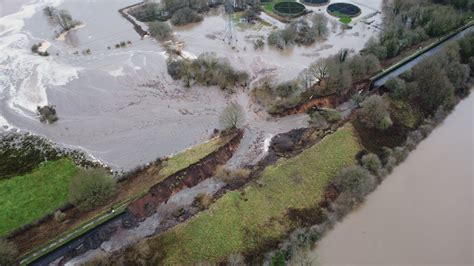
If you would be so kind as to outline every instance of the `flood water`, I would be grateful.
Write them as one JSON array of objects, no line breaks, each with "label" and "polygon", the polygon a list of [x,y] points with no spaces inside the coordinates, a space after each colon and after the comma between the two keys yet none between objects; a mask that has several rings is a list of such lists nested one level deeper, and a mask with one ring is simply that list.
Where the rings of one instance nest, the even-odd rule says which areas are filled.
[{"label": "flood water", "polygon": [[467,99],[463,100],[439,127],[410,154],[406,161],[399,166],[367,199],[366,203],[358,210],[349,215],[324,237],[312,254],[322,265],[474,265],[474,181],[474,97],[472,93]]},{"label": "flood water", "polygon": [[[242,147],[232,164],[236,165],[255,161],[264,150],[264,142],[274,135],[307,125],[307,117],[272,119],[249,98],[249,88],[242,88],[232,95],[215,88],[204,88],[197,86],[185,88],[181,82],[172,80],[166,70],[166,56],[163,44],[148,38],[143,39],[133,30],[133,26],[119,14],[118,9],[137,3],[137,0],[101,0],[87,1],[65,0],[0,0],[0,127],[0,131],[18,130],[32,132],[65,146],[82,150],[115,169],[127,169],[179,151],[208,139],[213,130],[219,127],[218,117],[229,102],[238,101],[247,112],[246,131]],[[355,52],[363,48],[365,41],[380,31],[372,25],[380,23],[382,16],[376,12],[380,7],[382,0],[359,1],[363,13],[353,23],[353,29],[342,30],[337,20],[331,17],[330,35],[310,47],[295,47],[284,52],[267,47],[262,50],[254,50],[252,41],[257,35],[266,38],[272,28],[283,27],[282,23],[269,21],[272,26],[257,25],[245,27],[235,24],[235,33],[239,40],[231,46],[222,41],[228,21],[221,11],[215,10],[205,15],[203,22],[183,27],[174,27],[174,41],[184,43],[184,52],[196,56],[204,52],[214,52],[217,56],[227,58],[234,67],[248,71],[253,81],[267,74],[276,80],[292,79],[313,61],[336,53],[342,48],[351,49]],[[42,9],[48,5],[69,10],[73,18],[83,22],[85,26],[68,34],[65,41],[54,40],[58,30],[43,14]],[[36,107],[54,104],[60,120],[51,125],[40,123],[36,113]],[[50,41],[49,57],[41,57],[30,52],[31,45],[42,41]],[[132,41],[132,46],[115,49],[115,44],[123,41]],[[375,22],[370,26],[361,22],[367,15]],[[307,7],[315,12],[325,12],[325,8]],[[87,49],[91,49],[91,55],[81,53]]]}]

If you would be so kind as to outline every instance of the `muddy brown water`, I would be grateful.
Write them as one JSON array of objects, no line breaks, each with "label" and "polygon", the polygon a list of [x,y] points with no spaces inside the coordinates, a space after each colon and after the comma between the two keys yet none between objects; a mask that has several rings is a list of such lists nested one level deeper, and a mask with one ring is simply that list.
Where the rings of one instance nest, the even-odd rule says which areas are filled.
[{"label": "muddy brown water", "polygon": [[349,215],[328,234],[311,254],[320,265],[473,265],[474,216],[474,181],[474,97],[472,93],[468,98],[462,101],[448,118],[425,140],[410,155],[367,199],[366,203],[358,210]]}]

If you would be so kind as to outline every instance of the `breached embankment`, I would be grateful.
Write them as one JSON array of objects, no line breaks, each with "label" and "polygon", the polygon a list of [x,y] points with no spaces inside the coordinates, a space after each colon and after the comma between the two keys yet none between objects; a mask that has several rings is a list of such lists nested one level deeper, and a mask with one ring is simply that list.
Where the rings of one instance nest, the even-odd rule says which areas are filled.
[{"label": "breached embankment", "polygon": [[[230,159],[237,148],[243,135],[243,131],[238,131],[228,142],[216,150],[195,163],[191,164],[186,168],[172,174],[161,182],[151,187],[145,195],[131,202],[125,212],[89,231],[80,237],[48,254],[35,261],[32,265],[45,265],[57,260],[63,263],[90,250],[99,248],[102,243],[110,239],[115,232],[135,228],[142,221],[156,212],[161,203],[165,202],[173,195],[186,188],[192,187],[198,184],[202,181],[212,176],[217,166],[223,164]],[[143,173],[151,169],[144,168]]]}]

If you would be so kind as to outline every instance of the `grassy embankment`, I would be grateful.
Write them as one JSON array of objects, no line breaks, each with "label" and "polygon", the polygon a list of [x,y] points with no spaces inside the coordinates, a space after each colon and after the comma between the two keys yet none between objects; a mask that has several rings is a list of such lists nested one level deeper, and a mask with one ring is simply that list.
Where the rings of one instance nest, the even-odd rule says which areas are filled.
[{"label": "grassy embankment", "polygon": [[57,161],[50,161],[41,165],[30,173],[23,175],[0,181],[0,236],[6,235],[20,226],[30,223],[41,218],[47,214],[54,212],[54,211],[68,202],[68,185],[71,178],[78,169],[73,162],[67,159],[62,159]]},{"label": "grassy embankment", "polygon": [[[53,220],[36,229],[38,233],[41,232],[42,237],[37,239],[33,239],[27,246],[27,250],[36,249],[28,254],[34,254],[24,257],[22,263],[28,263],[34,261],[34,259],[53,250],[74,238],[92,229],[109,219],[125,210],[129,202],[147,193],[149,188],[161,182],[171,175],[192,165],[228,143],[236,134],[231,134],[226,136],[214,138],[204,143],[197,145],[171,157],[156,169],[153,165],[144,172],[123,182],[119,183],[118,194],[112,199],[102,206],[87,212],[80,214],[80,218],[67,224],[63,223],[58,223]],[[112,206],[117,211],[112,214],[109,211]]]},{"label": "grassy embankment", "polygon": [[[179,225],[162,235],[149,239],[150,250],[155,250],[159,251],[154,259],[154,263],[165,264],[178,264],[189,265],[196,262],[204,261],[217,262],[232,254],[251,252],[266,242],[284,237],[287,232],[295,226],[286,215],[289,208],[311,208],[322,199],[326,187],[332,178],[340,169],[353,163],[355,155],[361,148],[351,126],[347,125],[335,133],[326,137],[319,143],[304,151],[299,155],[290,159],[282,159],[272,166],[267,167],[259,178],[241,191],[235,191],[229,192],[212,205],[210,209],[197,215],[188,222]],[[128,260],[139,254],[132,249],[127,252]]]}]

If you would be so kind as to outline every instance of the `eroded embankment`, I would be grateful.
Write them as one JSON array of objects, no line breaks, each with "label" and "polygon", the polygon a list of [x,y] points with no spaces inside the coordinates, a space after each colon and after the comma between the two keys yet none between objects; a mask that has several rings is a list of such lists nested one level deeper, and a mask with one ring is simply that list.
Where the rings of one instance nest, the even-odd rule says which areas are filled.
[{"label": "eroded embankment", "polygon": [[229,143],[220,148],[215,152],[207,156],[198,162],[172,175],[162,182],[150,188],[149,192],[145,195],[129,204],[127,211],[134,215],[139,220],[143,220],[155,213],[158,206],[170,198],[171,196],[185,188],[193,187],[202,181],[212,176],[218,165],[222,165],[230,159],[237,148],[240,141],[243,135],[243,131],[239,131]]},{"label": "eroded embankment", "polygon": [[132,24],[134,29],[142,38],[146,35],[149,33],[143,29],[138,23],[127,14],[127,10],[131,8],[136,7],[143,4],[143,2],[138,2],[140,3],[135,4],[119,9],[119,13],[127,20]]},{"label": "eroded embankment", "polygon": [[281,117],[295,114],[299,114],[306,113],[312,109],[316,107],[321,108],[335,108],[340,105],[348,101],[353,94],[362,91],[368,90],[369,86],[369,80],[362,80],[364,81],[357,82],[351,85],[352,86],[341,95],[337,93],[319,97],[315,97],[311,96],[304,100],[295,107],[288,108],[280,112],[273,114],[274,116]]},{"label": "eroded embankment", "polygon": [[44,265],[59,259],[61,264],[89,250],[95,249],[100,247],[102,243],[110,239],[115,232],[125,229],[130,229],[136,227],[141,221],[155,213],[160,204],[166,201],[173,195],[183,189],[195,186],[202,181],[212,176],[217,166],[223,164],[230,159],[237,148],[244,132],[238,131],[228,142],[213,152],[204,157],[197,162],[192,164],[185,168],[170,175],[160,183],[150,188],[148,193],[138,199],[131,202],[126,211],[113,219],[102,224],[89,231],[80,237],[59,248],[53,252],[35,261],[34,265]]}]

